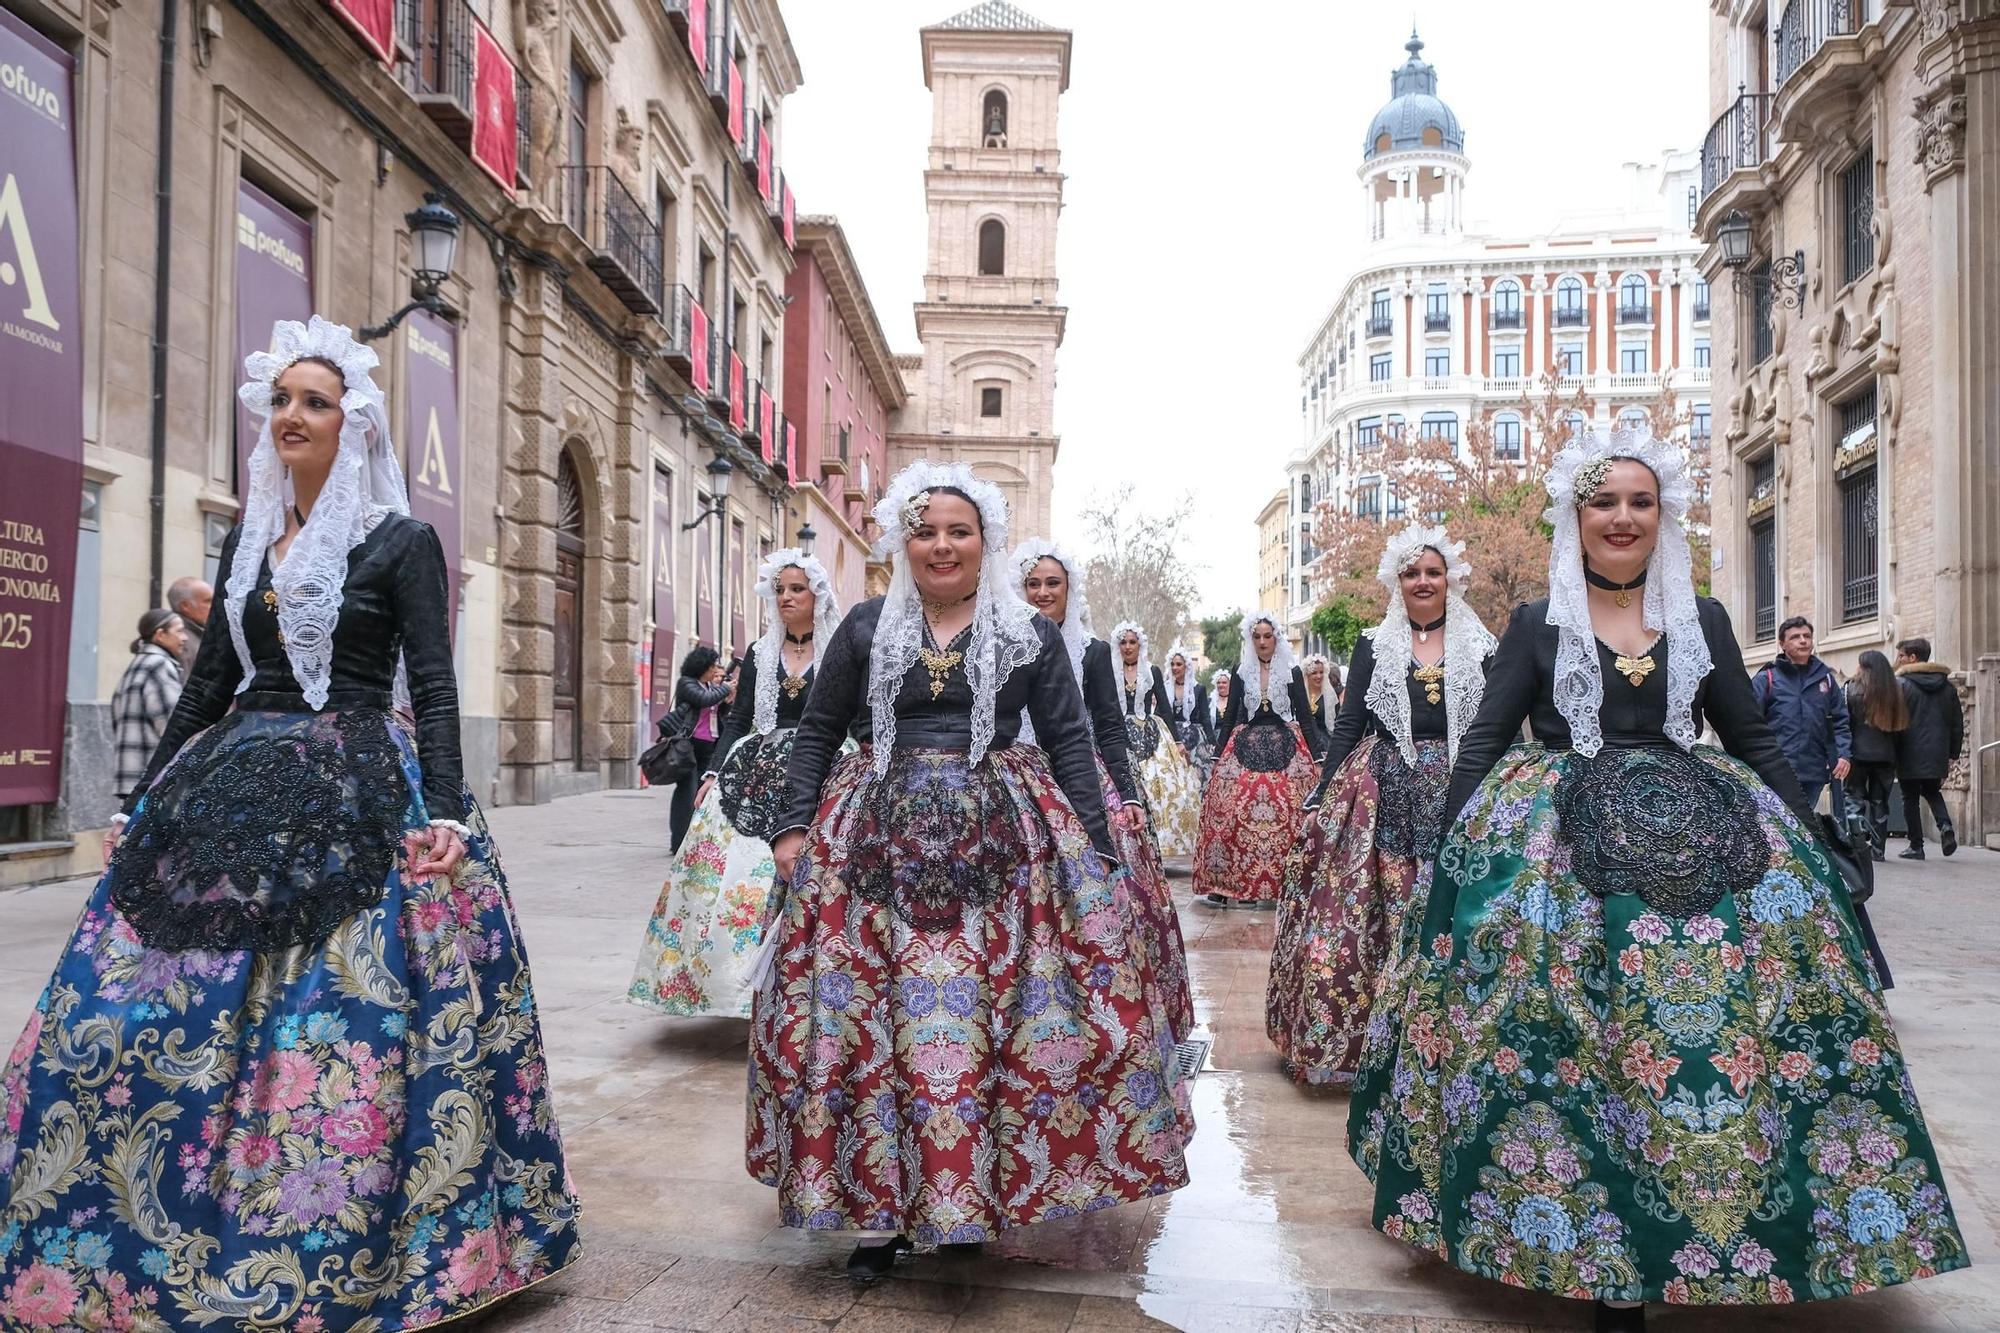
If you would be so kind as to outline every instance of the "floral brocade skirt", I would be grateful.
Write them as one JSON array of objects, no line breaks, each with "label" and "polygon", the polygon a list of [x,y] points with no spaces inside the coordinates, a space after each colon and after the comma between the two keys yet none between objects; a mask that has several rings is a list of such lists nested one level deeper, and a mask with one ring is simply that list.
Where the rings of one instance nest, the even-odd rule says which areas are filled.
[{"label": "floral brocade skirt", "polygon": [[[109,876],[99,882],[0,1080],[0,1328],[349,1330],[390,1333],[469,1313],[559,1271],[577,1255],[577,1205],[566,1175],[526,960],[498,857],[470,792],[457,814],[472,830],[465,858],[450,877],[414,875],[407,842],[398,848],[378,903],[339,921],[321,943],[267,951],[149,948],[109,899]],[[387,723],[399,756],[407,833],[420,827],[419,768],[407,731]],[[263,724],[235,727],[228,744],[246,748],[273,743]]]},{"label": "floral brocade skirt", "polygon": [[1406,916],[1423,914],[1449,776],[1448,745],[1441,739],[1418,740],[1416,763],[1407,762],[1395,743],[1371,732],[1349,754],[1334,775],[1317,811],[1307,813],[1299,842],[1285,869],[1266,999],[1268,1035],[1295,1082],[1338,1086],[1351,1083],[1377,989],[1401,969],[1394,955]]},{"label": "floral brocade skirt", "polygon": [[1968,1258],[1902,1054],[1837,869],[1794,814],[1740,762],[1712,749],[1604,750],[1595,759],[1518,743],[1495,768],[1444,839],[1424,921],[1410,924],[1403,984],[1378,996],[1350,1105],[1349,1150],[1374,1182],[1376,1225],[1472,1274],[1568,1296],[1707,1304],[1774,1304],[1847,1296],[1965,1266]]},{"label": "floral brocade skirt", "polygon": [[1203,798],[1194,863],[1194,891],[1199,894],[1214,894],[1244,902],[1275,902],[1279,896],[1287,860],[1298,834],[1303,805],[1319,775],[1296,727],[1271,714],[1238,725],[1217,760]]},{"label": "floral brocade skirt", "polygon": [[747,1163],[753,1177],[778,1188],[781,1222],[806,1229],[904,1232],[920,1245],[989,1240],[1005,1228],[1062,1218],[1176,1190],[1188,1182],[1183,1150],[1193,1130],[1185,1083],[1174,1064],[1166,1008],[1137,955],[1129,874],[1108,874],[1035,746],[992,750],[974,767],[961,750],[898,749],[885,777],[873,773],[870,746],[840,761],[830,775],[780,916],[774,920],[776,963],[758,993],[751,1038]]},{"label": "floral brocade skirt", "polygon": [[[656,907],[648,920],[627,999],[673,1016],[751,1017],[753,980],[763,936],[763,920],[775,877],[775,864],[767,841],[739,830],[726,812],[726,793],[719,781],[696,811],[680,850],[674,855]],[[762,776],[740,799],[738,808],[765,812],[777,803],[767,788],[782,781],[795,732],[787,729],[771,738],[752,735],[735,745],[725,764]],[[760,813],[754,822],[762,828],[768,820]]]},{"label": "floral brocade skirt", "polygon": [[[1124,831],[1113,821],[1110,832],[1117,852],[1131,879],[1130,897],[1139,953],[1148,976],[1166,1006],[1170,1037],[1177,1045],[1195,1026],[1184,940],[1171,888],[1154,841],[1144,830],[1136,834]],[[1117,813],[1124,804],[1100,755],[1096,762],[1108,816]]]},{"label": "floral brocade skirt", "polygon": [[1193,856],[1197,843],[1201,806],[1200,776],[1165,720],[1147,717],[1141,724],[1157,732],[1159,739],[1151,754],[1143,760],[1134,757],[1134,775],[1144,795],[1161,857]]}]

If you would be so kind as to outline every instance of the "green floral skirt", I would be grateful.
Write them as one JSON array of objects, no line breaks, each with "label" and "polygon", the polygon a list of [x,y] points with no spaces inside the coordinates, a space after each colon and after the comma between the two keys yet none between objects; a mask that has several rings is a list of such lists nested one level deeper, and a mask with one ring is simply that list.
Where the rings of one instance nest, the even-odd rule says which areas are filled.
[{"label": "green floral skirt", "polygon": [[1698,1303],[1781,1303],[1846,1296],[1962,1267],[1969,1262],[1914,1090],[1838,872],[1794,815],[1744,764],[1713,749],[1605,752],[1596,759],[1522,743],[1507,753],[1445,836],[1425,918],[1406,923],[1405,966],[1375,1004],[1350,1107],[1348,1149],[1376,1185],[1375,1225],[1467,1272],[1571,1297]]}]

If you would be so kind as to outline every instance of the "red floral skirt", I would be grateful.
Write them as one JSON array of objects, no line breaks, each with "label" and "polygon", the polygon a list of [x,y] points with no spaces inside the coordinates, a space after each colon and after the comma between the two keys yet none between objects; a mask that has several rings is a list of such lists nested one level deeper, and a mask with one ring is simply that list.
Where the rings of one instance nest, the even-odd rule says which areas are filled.
[{"label": "red floral skirt", "polygon": [[1175,1190],[1188,1183],[1183,1151],[1193,1129],[1164,1006],[1137,953],[1131,875],[1108,873],[1035,746],[993,750],[975,767],[962,751],[902,749],[878,778],[867,746],[834,767],[772,933],[776,961],[758,991],[752,1025],[747,1161],[752,1176],[779,1189],[782,1224],[810,1229],[903,1232],[922,1246],[988,1240],[1008,1227],[1061,1218]]},{"label": "red floral skirt", "polygon": [[1194,891],[1247,902],[1269,902],[1278,899],[1286,861],[1298,833],[1303,804],[1317,778],[1315,765],[1296,727],[1270,713],[1238,726],[1217,760],[1203,799],[1194,876]]},{"label": "red floral skirt", "polygon": [[[1155,839],[1148,830],[1135,834],[1125,832],[1114,822],[1110,828],[1116,851],[1131,876],[1131,899],[1138,946],[1147,973],[1166,1006],[1170,1035],[1176,1044],[1186,1038],[1195,1025],[1183,936],[1171,889]],[[1100,756],[1098,768],[1108,814],[1115,814],[1124,804]]]},{"label": "red floral skirt", "polygon": [[1394,744],[1373,733],[1362,740],[1337,769],[1318,810],[1308,815],[1297,849],[1287,864],[1266,998],[1268,1034],[1292,1078],[1301,1083],[1345,1086],[1353,1082],[1374,999],[1383,978],[1394,971],[1392,960],[1407,915],[1413,910],[1421,922],[1449,774],[1448,749],[1442,740],[1418,740],[1416,764],[1409,763]]}]

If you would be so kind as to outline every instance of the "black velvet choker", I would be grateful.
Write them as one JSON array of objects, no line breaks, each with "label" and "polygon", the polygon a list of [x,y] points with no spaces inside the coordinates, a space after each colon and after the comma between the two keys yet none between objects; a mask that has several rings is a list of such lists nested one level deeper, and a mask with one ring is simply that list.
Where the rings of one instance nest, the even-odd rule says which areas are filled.
[{"label": "black velvet choker", "polygon": [[1428,633],[1442,628],[1445,624],[1447,617],[1442,615],[1429,624],[1420,624],[1414,620],[1410,620],[1410,626],[1418,635],[1419,642],[1428,642]]},{"label": "black velvet choker", "polygon": [[812,643],[814,638],[814,632],[809,631],[803,635],[795,635],[786,630],[785,639],[787,644],[802,646]]},{"label": "black velvet choker", "polygon": [[1616,604],[1623,608],[1631,604],[1630,591],[1641,587],[1647,582],[1647,572],[1643,567],[1637,578],[1629,582],[1619,583],[1597,573],[1586,564],[1584,568],[1585,577],[1590,586],[1617,593]]}]

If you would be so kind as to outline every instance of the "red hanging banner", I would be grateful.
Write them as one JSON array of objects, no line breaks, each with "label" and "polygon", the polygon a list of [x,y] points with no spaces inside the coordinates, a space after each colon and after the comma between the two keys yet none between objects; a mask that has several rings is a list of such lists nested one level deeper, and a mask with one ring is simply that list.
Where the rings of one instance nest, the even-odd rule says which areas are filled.
[{"label": "red hanging banner", "polygon": [[744,112],[744,84],[739,64],[731,59],[727,72],[728,128],[732,141],[738,144],[742,144],[746,132]]},{"label": "red hanging banner", "polygon": [[788,479],[794,485],[799,484],[800,474],[800,463],[797,427],[787,418],[784,424],[784,442]]},{"label": "red hanging banner", "polygon": [[688,30],[688,43],[697,69],[705,75],[708,67],[708,10],[709,0],[689,0],[687,8]]},{"label": "red hanging banner", "polygon": [[746,424],[745,407],[745,367],[739,356],[732,350],[728,356],[728,386],[730,421],[731,428],[740,433]]},{"label": "red hanging banner", "polygon": [[475,19],[473,63],[475,118],[470,149],[472,159],[510,193],[516,188],[518,163],[516,67],[486,26]]},{"label": "red hanging banner", "polygon": [[794,197],[788,182],[782,186],[782,203],[781,208],[783,236],[788,249],[795,249],[796,245]]},{"label": "red hanging banner", "polygon": [[711,380],[709,360],[709,320],[699,302],[690,301],[689,348],[692,388],[699,394],[705,397],[709,391]]},{"label": "red hanging banner", "polygon": [[0,360],[0,680],[0,806],[50,802],[59,799],[82,476],[83,356],[73,60],[4,9],[0,13],[0,116]]},{"label": "red hanging banner", "polygon": [[649,700],[651,720],[655,725],[672,707],[678,664],[675,660],[677,633],[677,612],[672,563],[673,546],[678,530],[673,511],[673,476],[664,470],[655,468],[653,491],[653,613],[656,627],[653,640],[651,690]]},{"label": "red hanging banner", "polygon": [[395,0],[328,0],[330,8],[369,50],[386,65],[394,66],[395,58]]},{"label": "red hanging banner", "polygon": [[768,203],[773,199],[773,185],[772,142],[767,129],[760,134],[757,146],[757,175],[760,197]]},{"label": "red hanging banner", "polygon": [[774,462],[779,444],[776,433],[776,420],[775,401],[769,393],[760,394],[760,433],[762,457],[767,464]]},{"label": "red hanging banner", "polygon": [[449,625],[455,635],[461,579],[462,523],[462,439],[458,404],[457,329],[428,311],[413,311],[405,324],[404,444],[408,463],[406,468],[411,515],[435,528],[447,559]]}]

